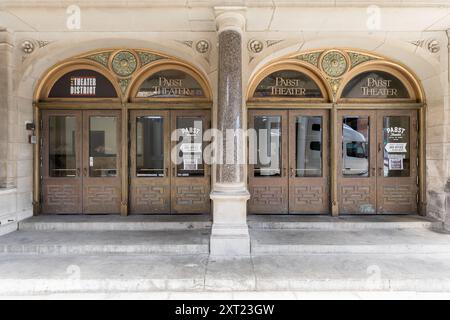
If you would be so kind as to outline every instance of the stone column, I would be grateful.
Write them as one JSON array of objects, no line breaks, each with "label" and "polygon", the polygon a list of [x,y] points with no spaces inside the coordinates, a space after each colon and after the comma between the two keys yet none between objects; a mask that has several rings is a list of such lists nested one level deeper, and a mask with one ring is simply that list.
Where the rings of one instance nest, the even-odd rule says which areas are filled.
[{"label": "stone column", "polygon": [[0,150],[2,150],[0,153],[0,188],[15,188],[15,165],[12,148],[9,140],[10,136],[9,131],[9,114],[13,107],[13,82],[12,78],[13,72],[13,61],[14,35],[10,30],[0,27],[0,111]]},{"label": "stone column", "polygon": [[[250,196],[246,187],[244,174],[245,170],[244,164],[245,144],[243,133],[243,117],[244,99],[242,83],[242,34],[245,24],[244,12],[242,8],[216,8],[216,18],[219,41],[218,96],[217,129],[221,131],[223,135],[222,140],[223,152],[221,156],[221,163],[216,165],[216,181],[210,196],[213,202],[213,223],[210,250],[212,256],[238,256],[250,254],[250,243],[247,222],[246,203]],[[234,130],[235,135],[230,135],[230,130]]]}]

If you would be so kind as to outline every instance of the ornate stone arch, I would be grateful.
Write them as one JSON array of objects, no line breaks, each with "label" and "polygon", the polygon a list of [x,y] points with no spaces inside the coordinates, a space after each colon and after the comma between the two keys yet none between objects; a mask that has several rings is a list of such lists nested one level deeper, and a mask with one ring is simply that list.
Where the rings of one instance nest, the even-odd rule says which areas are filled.
[{"label": "ornate stone arch", "polygon": [[[205,75],[187,63],[179,59],[157,52],[152,51],[145,49],[103,49],[89,52],[73,57],[67,59],[49,68],[40,79],[33,96],[35,102],[50,101],[55,101],[48,98],[48,94],[57,80],[67,73],[77,69],[86,69],[96,71],[108,79],[114,87],[117,93],[117,98],[107,100],[125,102],[132,100],[129,95],[142,78],[160,70],[170,68],[174,68],[185,71],[197,80],[201,85],[204,90],[206,99],[205,100],[210,101],[212,96],[210,86]],[[89,101],[93,102],[106,99],[91,98],[93,99],[86,98],[82,101]],[[77,98],[69,99],[65,98],[64,101],[77,101]]]}]

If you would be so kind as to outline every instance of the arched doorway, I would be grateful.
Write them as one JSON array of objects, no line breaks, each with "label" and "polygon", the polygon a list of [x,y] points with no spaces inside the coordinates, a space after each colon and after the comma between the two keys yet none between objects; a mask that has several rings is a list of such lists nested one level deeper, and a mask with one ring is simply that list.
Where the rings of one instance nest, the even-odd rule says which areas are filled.
[{"label": "arched doorway", "polygon": [[[308,52],[285,58],[264,67],[252,79],[247,98],[249,127],[258,133],[263,129],[270,133],[263,136],[257,135],[255,147],[250,145],[249,156],[254,152],[255,161],[249,165],[249,189],[252,196],[249,202],[249,213],[338,214],[384,214],[417,213],[424,202],[424,164],[423,103],[423,96],[420,87],[412,74],[404,67],[379,56],[354,50],[329,49]],[[268,150],[269,160],[262,164],[262,149]]]},{"label": "arched doorway", "polygon": [[[35,200],[41,214],[121,214],[136,213],[142,214],[163,213],[209,213],[210,168],[203,162],[202,132],[210,127],[211,92],[205,77],[188,64],[175,58],[145,50],[120,49],[91,52],[65,61],[49,70],[42,79],[35,96],[35,113],[40,125],[38,129],[39,142],[35,151]],[[172,166],[171,151],[177,147],[180,163]],[[171,141],[172,131],[181,131],[177,141]],[[196,139],[200,137],[199,145]]]}]

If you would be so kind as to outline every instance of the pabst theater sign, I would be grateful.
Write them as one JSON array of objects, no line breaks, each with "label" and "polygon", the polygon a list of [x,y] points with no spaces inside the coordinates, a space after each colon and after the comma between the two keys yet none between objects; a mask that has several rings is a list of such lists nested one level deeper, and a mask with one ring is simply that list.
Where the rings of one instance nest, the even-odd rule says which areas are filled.
[{"label": "pabst theater sign", "polygon": [[141,98],[169,98],[192,97],[204,97],[204,93],[199,83],[190,75],[178,70],[167,70],[156,73],[145,80],[137,92],[136,97]]}]

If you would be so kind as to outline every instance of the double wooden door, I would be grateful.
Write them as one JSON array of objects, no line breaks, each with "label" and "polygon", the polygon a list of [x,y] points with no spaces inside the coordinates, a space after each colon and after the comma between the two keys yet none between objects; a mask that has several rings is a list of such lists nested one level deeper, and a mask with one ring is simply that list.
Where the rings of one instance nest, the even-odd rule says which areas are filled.
[{"label": "double wooden door", "polygon": [[249,114],[249,189],[251,197],[248,203],[249,213],[284,214],[288,213],[303,214],[323,214],[329,211],[329,193],[328,118],[328,110],[251,110]]},{"label": "double wooden door", "polygon": [[42,213],[53,214],[120,214],[121,202],[121,142],[120,111],[110,110],[87,111],[75,110],[43,110],[42,115],[41,161],[41,193]]},{"label": "double wooden door", "polygon": [[343,110],[338,112],[338,136],[340,141],[337,147],[338,161],[338,178],[339,212],[345,214],[362,214],[417,213],[418,186],[417,173],[418,163],[417,110],[373,110],[369,111],[353,110]]},{"label": "double wooden door", "polygon": [[130,112],[130,191],[129,195],[130,213],[139,214],[174,213],[210,213],[210,166],[206,164],[203,158],[204,149],[206,145],[203,139],[203,134],[210,126],[210,111],[192,110],[135,110]]}]

